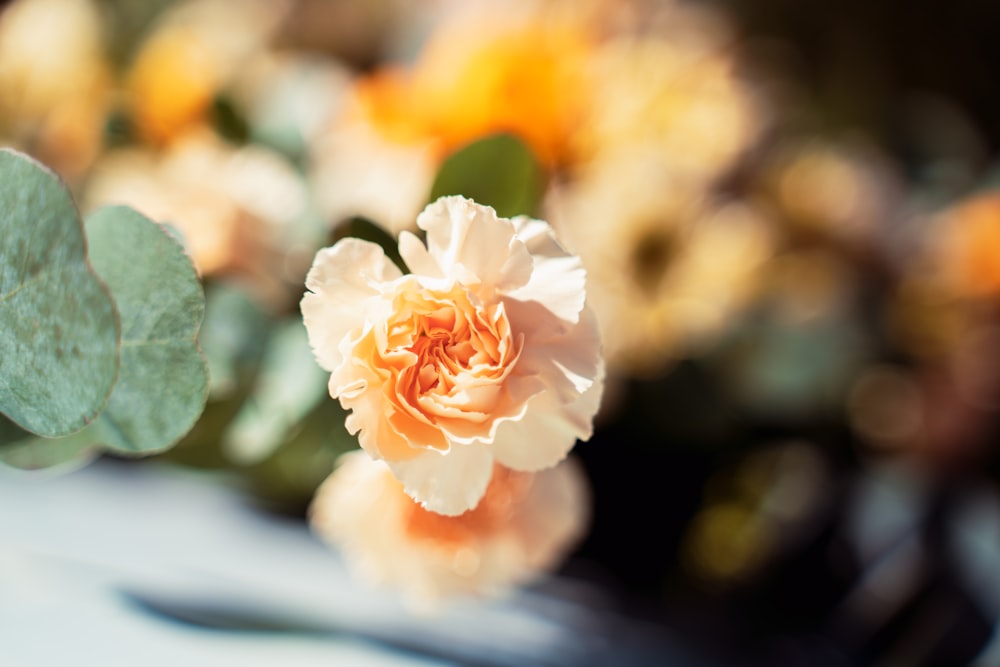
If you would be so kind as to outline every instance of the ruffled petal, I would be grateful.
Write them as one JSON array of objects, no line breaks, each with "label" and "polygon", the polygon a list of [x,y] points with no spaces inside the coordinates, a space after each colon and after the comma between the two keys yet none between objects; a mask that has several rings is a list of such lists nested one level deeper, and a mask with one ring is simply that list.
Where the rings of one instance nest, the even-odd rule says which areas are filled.
[{"label": "ruffled petal", "polygon": [[527,334],[523,353],[519,362],[518,373],[535,378],[546,389],[532,397],[522,418],[502,423],[497,430],[492,451],[500,463],[516,470],[533,471],[550,467],[562,460],[578,440],[587,440],[592,433],[592,421],[600,405],[603,390],[605,369],[600,353],[596,319],[589,310],[583,310],[578,325],[570,326],[550,315],[547,322],[540,313],[542,306],[532,303],[515,306],[511,312],[512,321],[522,318],[535,324],[535,328]]},{"label": "ruffled petal", "polygon": [[344,361],[339,346],[344,336],[353,329],[364,325],[368,318],[370,308],[367,302],[379,293],[378,285],[399,278],[402,274],[378,245],[355,238],[346,238],[331,247],[319,250],[306,279],[307,293],[303,296],[300,305],[310,344],[321,367],[330,372]]},{"label": "ruffled petal", "polygon": [[520,420],[503,422],[499,427],[491,450],[497,462],[514,470],[532,472],[552,467],[564,459],[578,440],[586,440],[592,435],[592,420],[600,405],[603,388],[603,364],[599,378],[576,399],[564,404],[554,392],[548,391],[537,395],[530,400],[526,413]]},{"label": "ruffled petal", "polygon": [[474,508],[484,495],[493,472],[493,457],[486,446],[474,444],[470,445],[453,445],[447,453],[428,451],[408,461],[386,461],[395,476],[403,483],[405,492],[426,509],[443,515],[454,516]]},{"label": "ruffled petal", "polygon": [[534,301],[540,303],[559,317],[573,323],[577,322],[585,304],[586,273],[579,258],[570,254],[559,244],[550,225],[540,220],[520,216],[512,220],[518,237],[523,242],[533,258],[533,269],[529,282],[507,294],[511,297],[521,301]]},{"label": "ruffled petal", "polygon": [[574,325],[557,318],[547,309],[535,302],[521,302],[513,301],[507,303],[512,326],[518,328],[525,336],[523,347],[516,371],[518,375],[537,375],[541,384],[557,394],[563,402],[570,402],[589,388],[603,373],[603,362],[600,352],[600,338],[596,319],[589,309],[582,310],[579,322]]},{"label": "ruffled petal", "polygon": [[458,196],[441,198],[426,207],[417,219],[417,226],[427,232],[427,250],[446,275],[473,289],[509,291],[528,283],[532,270],[532,258],[524,243],[516,236],[514,227],[510,220],[498,218],[492,207],[478,205],[471,200]]},{"label": "ruffled petal", "polygon": [[417,236],[410,232],[404,231],[399,235],[398,248],[401,257],[407,266],[414,275],[436,278],[444,278],[445,274],[435,258],[430,253],[425,245]]}]

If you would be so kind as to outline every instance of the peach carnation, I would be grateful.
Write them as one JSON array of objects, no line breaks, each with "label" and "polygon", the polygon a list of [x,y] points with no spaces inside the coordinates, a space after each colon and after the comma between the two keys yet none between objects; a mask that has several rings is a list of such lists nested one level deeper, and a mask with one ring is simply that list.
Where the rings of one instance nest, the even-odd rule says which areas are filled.
[{"label": "peach carnation", "polygon": [[578,259],[561,248],[547,223],[521,216],[512,220],[497,217],[495,210],[458,196],[440,198],[417,217],[417,226],[426,232],[427,246],[410,232],[400,234],[399,253],[412,273],[404,275],[375,244],[349,237],[319,252],[305,282],[309,290],[300,304],[311,344],[320,365],[331,373],[328,390],[349,411],[346,426],[372,458],[385,460],[410,496],[431,511],[453,516],[475,507],[485,492],[496,462],[518,471],[538,471],[562,461],[578,439],[588,439],[600,400],[604,372],[595,320],[585,306],[585,273]]},{"label": "peach carnation", "polygon": [[356,451],[342,456],[337,469],[318,489],[309,513],[312,527],[321,538],[341,550],[350,568],[375,584],[396,586],[414,602],[427,604],[455,594],[499,594],[557,565],[583,534],[589,517],[588,494],[583,474],[571,458],[554,468],[533,474],[513,471],[498,465],[479,506],[458,516],[446,516],[427,511],[407,496],[386,466]]}]

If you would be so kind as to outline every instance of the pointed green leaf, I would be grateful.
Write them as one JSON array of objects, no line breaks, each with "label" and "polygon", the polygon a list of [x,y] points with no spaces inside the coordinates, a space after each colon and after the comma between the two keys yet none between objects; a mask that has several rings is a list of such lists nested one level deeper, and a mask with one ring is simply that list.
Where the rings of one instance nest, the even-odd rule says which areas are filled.
[{"label": "pointed green leaf", "polygon": [[118,365],[118,324],[113,303],[106,289],[88,265],[83,229],[69,193],[53,173],[25,155],[6,149],[0,151],[0,412],[25,429],[48,437],[68,434],[83,428],[101,411],[114,383]]},{"label": "pointed green leaf", "polygon": [[121,322],[121,365],[119,379],[105,409],[93,426],[91,436],[113,450],[135,454],[148,454],[168,448],[188,432],[204,408],[208,389],[207,365],[197,342],[197,335],[204,313],[204,294],[193,265],[180,244],[166,229],[127,207],[109,207],[98,210],[88,218],[86,225],[92,264],[111,290],[119,310]]},{"label": "pointed green leaf", "polygon": [[543,191],[544,174],[540,165],[526,145],[514,136],[503,134],[482,139],[468,145],[451,155],[442,165],[432,187],[430,202],[444,195],[465,195],[478,203],[492,206],[500,216],[509,217],[521,214],[532,215],[536,209]]}]

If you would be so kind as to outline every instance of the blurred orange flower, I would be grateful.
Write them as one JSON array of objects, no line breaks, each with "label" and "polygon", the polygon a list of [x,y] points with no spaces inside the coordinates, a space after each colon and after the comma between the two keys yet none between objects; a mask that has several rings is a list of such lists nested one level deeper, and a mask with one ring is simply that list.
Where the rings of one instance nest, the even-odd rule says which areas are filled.
[{"label": "blurred orange flower", "polygon": [[564,14],[540,12],[512,19],[492,13],[465,15],[438,28],[421,54],[412,73],[414,114],[426,123],[429,132],[440,140],[443,151],[448,152],[475,139],[498,132],[509,132],[523,139],[543,162],[552,165],[565,161],[569,155],[570,139],[580,120],[585,62],[592,41],[583,25]]},{"label": "blurred orange flower", "polygon": [[987,191],[960,202],[939,216],[934,238],[938,261],[946,284],[960,296],[973,297],[992,297],[1000,295],[1000,191]]},{"label": "blurred orange flower", "polygon": [[277,27],[288,6],[286,1],[247,0],[237,3],[221,0],[203,0],[199,2],[182,2],[172,6],[162,17],[135,57],[125,78],[124,87],[133,121],[140,137],[149,143],[160,144],[168,142],[205,119],[217,94],[239,69],[249,55],[262,47]]},{"label": "blurred orange flower", "polygon": [[526,581],[557,565],[584,533],[589,519],[589,500],[584,476],[572,458],[551,469],[533,474],[513,471],[497,465],[482,500],[475,508],[457,516],[445,516],[427,511],[408,497],[384,463],[371,460],[359,451],[342,455],[337,469],[317,490],[310,511],[311,525],[319,536],[342,551],[352,569],[374,583],[398,587],[414,603],[428,605],[458,594],[495,595]]}]

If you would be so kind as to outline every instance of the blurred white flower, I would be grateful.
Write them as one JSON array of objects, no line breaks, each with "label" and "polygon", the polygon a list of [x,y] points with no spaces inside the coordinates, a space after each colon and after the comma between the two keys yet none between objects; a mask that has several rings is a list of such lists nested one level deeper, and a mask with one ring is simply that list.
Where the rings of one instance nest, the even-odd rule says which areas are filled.
[{"label": "blurred white flower", "polygon": [[549,218],[571,252],[579,254],[590,278],[588,300],[597,317],[608,364],[619,371],[641,375],[658,372],[670,359],[695,352],[723,330],[732,315],[753,294],[756,273],[770,255],[773,241],[768,224],[745,203],[712,201],[698,180],[692,182],[687,173],[675,171],[672,158],[652,151],[628,151],[590,164],[577,180],[553,192],[547,204]]}]

